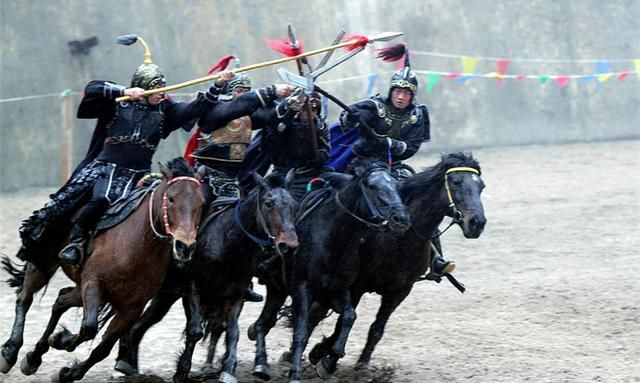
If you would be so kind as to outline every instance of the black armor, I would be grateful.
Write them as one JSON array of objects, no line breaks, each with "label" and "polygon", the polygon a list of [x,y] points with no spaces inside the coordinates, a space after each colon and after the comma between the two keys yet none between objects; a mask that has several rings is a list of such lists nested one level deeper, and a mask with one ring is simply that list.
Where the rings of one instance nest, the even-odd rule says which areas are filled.
[{"label": "black armor", "polygon": [[363,134],[353,148],[354,153],[360,157],[375,157],[385,161],[391,160],[393,164],[411,157],[417,152],[423,142],[428,141],[430,137],[430,125],[428,111],[426,106],[412,104],[402,110],[393,107],[389,98],[378,95],[366,99],[351,105],[351,109],[355,111],[359,118],[355,120],[351,118],[347,112],[343,112],[340,117],[342,129],[346,131],[356,128],[360,128],[360,118],[373,130],[373,137]]},{"label": "black armor", "polygon": [[[124,88],[107,81],[92,81],[87,86],[78,111],[78,118],[97,118],[98,120],[86,158],[81,162],[68,182],[51,197],[51,201],[24,221],[20,229],[20,233],[25,249],[46,239],[46,231],[54,225],[68,225],[71,214],[84,204],[82,211],[74,222],[87,232],[92,230],[98,219],[108,206],[125,197],[139,179],[150,169],[152,157],[161,139],[166,137],[173,131],[180,128],[189,129],[197,117],[204,114],[216,100],[217,90],[213,88],[190,103],[178,103],[168,98],[157,105],[142,104],[134,102],[115,103],[114,99],[124,95]],[[29,258],[29,251],[23,251],[24,256]]]}]

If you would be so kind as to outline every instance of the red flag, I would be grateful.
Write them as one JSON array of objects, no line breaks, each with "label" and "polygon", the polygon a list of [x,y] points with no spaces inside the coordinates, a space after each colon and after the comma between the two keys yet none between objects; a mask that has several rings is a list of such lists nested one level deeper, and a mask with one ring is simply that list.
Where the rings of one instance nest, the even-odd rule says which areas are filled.
[{"label": "red flag", "polygon": [[198,145],[198,139],[200,135],[200,128],[198,125],[194,133],[190,138],[186,146],[185,151],[183,156],[192,167],[195,165],[195,158],[190,155],[197,149]]}]

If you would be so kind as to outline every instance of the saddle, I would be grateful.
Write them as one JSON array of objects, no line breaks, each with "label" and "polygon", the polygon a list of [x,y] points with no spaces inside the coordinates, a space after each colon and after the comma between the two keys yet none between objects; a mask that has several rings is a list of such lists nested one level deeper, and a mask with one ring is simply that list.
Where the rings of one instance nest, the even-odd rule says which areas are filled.
[{"label": "saddle", "polygon": [[138,208],[145,197],[157,187],[160,183],[153,183],[153,184],[134,189],[126,198],[109,207],[100,219],[96,227],[96,232],[103,231],[115,226],[126,219],[129,216]]}]

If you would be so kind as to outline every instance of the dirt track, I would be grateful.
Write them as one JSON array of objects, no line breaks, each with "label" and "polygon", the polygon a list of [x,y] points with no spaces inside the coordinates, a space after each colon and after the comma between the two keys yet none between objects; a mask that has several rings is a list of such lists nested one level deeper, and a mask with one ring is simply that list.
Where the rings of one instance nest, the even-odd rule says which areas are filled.
[{"label": "dirt track", "polygon": [[[478,240],[465,240],[458,229],[452,229],[442,238],[446,256],[458,262],[457,276],[469,289],[463,296],[449,285],[421,281],[393,316],[373,358],[374,372],[360,373],[352,369],[377,309],[377,296],[366,296],[358,309],[359,316],[347,347],[347,354],[332,382],[612,382],[640,382],[640,229],[637,214],[640,209],[640,141],[615,142],[542,147],[519,147],[477,150],[473,153],[480,162],[487,187],[483,195],[488,222],[484,235]],[[150,381],[170,381],[184,323],[180,305],[174,307],[167,318],[147,335],[142,346],[140,363],[143,373],[155,376]],[[20,221],[45,202],[50,189],[32,189],[20,193],[0,195],[0,209],[3,213],[0,234],[0,252],[13,256],[18,246],[17,229]],[[24,377],[17,366],[7,375],[0,375],[0,382],[47,382],[52,374],[75,358],[85,359],[93,342],[71,354],[50,350],[36,376]],[[30,349],[44,328],[55,292],[69,282],[57,275],[43,298],[37,298],[27,319],[25,344],[18,360]],[[248,303],[242,315],[238,381],[252,382],[253,346],[244,335],[248,325],[257,316],[261,305]],[[0,289],[0,343],[8,339],[13,319],[14,293],[3,283]],[[91,370],[83,382],[125,381],[112,368],[116,352]],[[280,325],[267,338],[272,367],[276,369],[278,355],[287,348],[291,332]],[[71,311],[61,321],[73,330],[79,328],[79,311]],[[333,317],[321,324],[310,344],[333,329]],[[412,162],[418,168],[436,163],[436,156],[428,156]],[[194,370],[200,367],[206,350],[199,346],[194,357]],[[286,367],[277,367],[280,377],[273,382],[286,382]],[[305,381],[317,382],[311,369],[307,368]]]}]

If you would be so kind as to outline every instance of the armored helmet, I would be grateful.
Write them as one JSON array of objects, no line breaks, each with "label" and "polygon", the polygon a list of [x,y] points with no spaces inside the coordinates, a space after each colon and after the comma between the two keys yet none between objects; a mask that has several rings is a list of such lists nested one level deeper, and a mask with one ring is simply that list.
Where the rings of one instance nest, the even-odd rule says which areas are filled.
[{"label": "armored helmet", "polygon": [[380,50],[377,56],[385,61],[396,61],[404,57],[404,67],[400,70],[396,71],[391,77],[389,93],[394,89],[397,88],[407,89],[412,92],[413,96],[415,97],[418,87],[418,79],[415,73],[411,69],[409,54],[409,50],[406,44],[396,44],[396,45],[386,48]]},{"label": "armored helmet", "polygon": [[159,84],[166,84],[166,79],[163,72],[160,67],[152,63],[150,50],[146,42],[140,37],[134,34],[119,36],[117,40],[117,43],[125,45],[130,45],[138,41],[144,46],[145,51],[143,64],[139,66],[132,76],[131,87],[138,87],[147,90],[152,89]]}]

